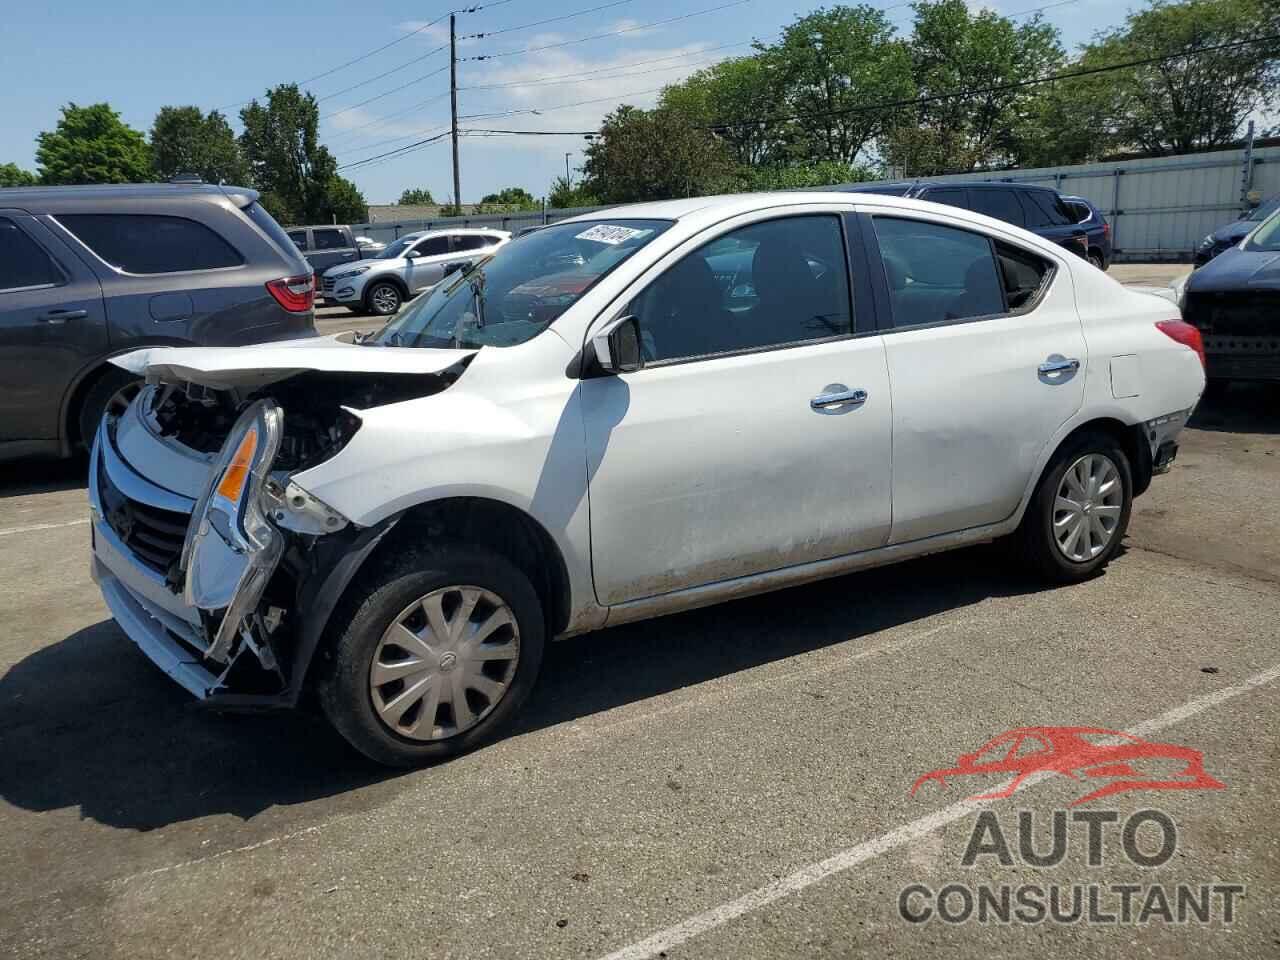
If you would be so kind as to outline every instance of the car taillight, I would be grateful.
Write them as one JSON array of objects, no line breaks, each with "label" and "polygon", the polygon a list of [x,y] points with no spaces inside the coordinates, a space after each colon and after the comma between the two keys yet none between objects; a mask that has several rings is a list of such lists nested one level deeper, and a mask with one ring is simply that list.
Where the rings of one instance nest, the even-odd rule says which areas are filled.
[{"label": "car taillight", "polygon": [[1200,331],[1194,326],[1182,320],[1167,320],[1158,322],[1154,325],[1172,339],[1192,349],[1197,355],[1203,368],[1206,362],[1204,347]]},{"label": "car taillight", "polygon": [[1102,227],[1103,232],[1105,237],[1109,237],[1111,230],[1110,224],[1107,221],[1103,220]]},{"label": "car taillight", "polygon": [[266,287],[277,302],[287,311],[299,313],[313,310],[316,289],[313,274],[307,274],[267,282]]}]

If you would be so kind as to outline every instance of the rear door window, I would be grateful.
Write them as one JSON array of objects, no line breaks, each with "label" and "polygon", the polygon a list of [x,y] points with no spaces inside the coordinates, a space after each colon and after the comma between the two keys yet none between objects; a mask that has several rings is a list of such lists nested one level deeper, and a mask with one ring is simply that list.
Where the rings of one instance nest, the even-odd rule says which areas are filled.
[{"label": "rear door window", "polygon": [[1012,190],[976,188],[970,191],[971,210],[1021,227],[1025,225],[1025,219],[1022,208]]},{"label": "rear door window", "polygon": [[888,284],[894,327],[920,326],[1001,314],[1006,310],[1003,287],[990,241],[985,235],[928,221],[875,216],[873,221]]},{"label": "rear door window", "polygon": [[1009,310],[1014,313],[1024,312],[1034,307],[1052,274],[1053,267],[1048,261],[1027,251],[997,240],[995,244],[998,264]]},{"label": "rear door window", "polygon": [[1020,194],[1028,216],[1027,223],[1028,227],[1049,227],[1071,225],[1074,221],[1060,199],[1054,194],[1040,190],[1022,190]]},{"label": "rear door window", "polygon": [[346,238],[342,231],[335,229],[317,229],[312,230],[313,242],[316,250],[342,249],[347,246]]},{"label": "rear door window", "polygon": [[467,251],[481,249],[491,244],[491,238],[481,235],[461,235],[453,237],[453,249],[456,251]]},{"label": "rear door window", "polygon": [[413,248],[419,256],[435,256],[449,253],[449,238],[445,236],[438,236],[424,239],[418,242]]},{"label": "rear door window", "polygon": [[44,249],[21,230],[12,220],[0,217],[0,291],[59,285],[64,282],[64,277]]},{"label": "rear door window", "polygon": [[57,220],[102,260],[121,271],[136,274],[159,274],[216,269],[240,266],[245,262],[236,249],[211,229],[193,220],[169,216],[137,214],[74,214],[57,216]]},{"label": "rear door window", "polygon": [[306,230],[289,230],[288,235],[289,239],[297,246],[299,250],[305,251],[308,247],[307,234]]},{"label": "rear door window", "polygon": [[968,208],[967,188],[948,187],[946,188],[935,188],[927,190],[921,198],[930,202],[945,204],[962,208]]}]

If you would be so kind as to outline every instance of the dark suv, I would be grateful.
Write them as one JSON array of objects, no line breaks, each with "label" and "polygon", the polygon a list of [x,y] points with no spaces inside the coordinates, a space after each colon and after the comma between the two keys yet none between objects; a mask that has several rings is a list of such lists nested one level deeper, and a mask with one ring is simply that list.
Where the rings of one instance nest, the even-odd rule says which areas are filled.
[{"label": "dark suv", "polygon": [[314,287],[311,267],[250,189],[209,185],[149,184],[0,189],[0,434],[0,460],[35,454],[69,454],[92,435],[105,409],[128,401],[137,380],[109,363],[110,357],[147,345],[234,345],[314,335]]},{"label": "dark suv", "polygon": [[1086,259],[1091,259],[1087,232],[1056,190],[1050,188],[1005,182],[906,181],[908,182],[855,184],[839,188],[844,191],[888,194],[956,206],[999,219],[1024,228],[1061,246]]}]

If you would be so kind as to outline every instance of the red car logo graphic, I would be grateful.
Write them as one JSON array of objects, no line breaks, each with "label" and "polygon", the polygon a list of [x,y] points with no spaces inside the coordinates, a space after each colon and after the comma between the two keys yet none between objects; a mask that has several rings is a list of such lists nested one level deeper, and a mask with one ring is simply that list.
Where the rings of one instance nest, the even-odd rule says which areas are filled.
[{"label": "red car logo graphic", "polygon": [[[976,775],[1013,774],[1012,779],[1001,789],[969,798],[981,800],[1010,797],[1032,773],[1055,773],[1077,780],[1104,778],[1111,781],[1073,801],[1072,806],[1131,790],[1170,790],[1223,789],[1226,785],[1204,771],[1202,752],[1187,747],[1153,742],[1118,731],[1092,727],[1025,727],[1011,730],[987,742],[978,751],[960,756],[955,767],[937,769],[918,778],[909,791],[913,796],[924,783],[934,781],[945,787],[949,777]],[[1144,768],[1165,766],[1168,770],[1144,773]]]}]

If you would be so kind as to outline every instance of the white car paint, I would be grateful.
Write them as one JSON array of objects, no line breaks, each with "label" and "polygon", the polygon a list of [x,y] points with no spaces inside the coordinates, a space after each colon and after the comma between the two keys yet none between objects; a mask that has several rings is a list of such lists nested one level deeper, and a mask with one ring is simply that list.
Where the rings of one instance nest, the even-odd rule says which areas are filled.
[{"label": "white car paint", "polygon": [[[292,482],[361,527],[416,505],[458,496],[490,498],[523,510],[547,531],[564,559],[570,586],[569,634],[998,537],[1015,529],[1045,465],[1064,438],[1081,425],[1103,418],[1142,428],[1152,443],[1175,436],[1204,389],[1203,371],[1195,354],[1154,327],[1178,313],[1169,303],[1135,292],[1031,233],[963,209],[870,194],[788,193],[683,200],[616,209],[579,220],[653,218],[677,221],[591,288],[544,333],[516,346],[480,348],[456,383],[441,393],[357,412],[362,427],[335,457],[292,475]],[[1034,310],[1024,314],[723,356],[582,381],[566,373],[591,336],[620,316],[633,295],[689,251],[745,222],[794,213],[889,213],[978,230],[1033,252],[1058,266],[1051,286]],[[246,377],[267,383],[285,369],[335,369],[348,359],[361,372],[442,369],[465,352],[408,348],[263,345],[221,350],[177,348],[125,359],[126,368],[217,385]],[[832,416],[809,409],[809,400],[837,384],[864,389],[868,400],[858,408]],[[1079,360],[1079,371],[1054,383],[1037,374],[1037,364],[1055,356]],[[1138,357],[1126,372],[1126,398],[1113,392],[1112,358]],[[139,451],[134,467],[154,468]]]},{"label": "white car paint", "polygon": [[[463,268],[493,253],[512,239],[510,232],[485,228],[448,228],[407,234],[399,239],[413,241],[406,247],[404,256],[387,258],[381,254],[328,268],[322,275],[320,292],[326,301],[347,305],[362,304],[370,284],[379,279],[394,279],[411,297],[431,288],[452,270]],[[450,250],[438,253],[426,253],[433,246],[456,237],[481,237],[493,242],[486,247],[467,250]]]}]

